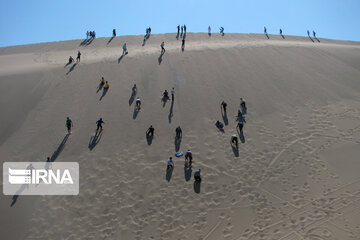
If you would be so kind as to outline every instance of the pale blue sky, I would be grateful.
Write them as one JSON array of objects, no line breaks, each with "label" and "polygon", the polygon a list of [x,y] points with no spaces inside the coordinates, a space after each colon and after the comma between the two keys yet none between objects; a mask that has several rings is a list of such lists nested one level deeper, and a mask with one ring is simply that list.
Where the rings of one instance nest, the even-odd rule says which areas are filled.
[{"label": "pale blue sky", "polygon": [[270,33],[278,34],[280,27],[285,35],[296,35],[305,36],[307,29],[316,31],[318,37],[346,40],[360,41],[360,0],[249,0],[225,0],[221,1],[207,0],[158,0],[150,1],[130,0],[126,1],[118,0],[90,0],[86,1],[68,0],[0,0],[0,47],[41,42],[58,41],[84,38],[86,30],[95,30],[98,37],[110,36],[114,27],[119,35],[131,35],[144,34],[146,27],[151,26],[153,34],[175,32],[177,24],[187,24],[187,32],[207,32],[207,28],[210,24],[214,32],[218,30],[221,25],[225,28],[225,32],[248,33],[262,33],[265,25]]}]

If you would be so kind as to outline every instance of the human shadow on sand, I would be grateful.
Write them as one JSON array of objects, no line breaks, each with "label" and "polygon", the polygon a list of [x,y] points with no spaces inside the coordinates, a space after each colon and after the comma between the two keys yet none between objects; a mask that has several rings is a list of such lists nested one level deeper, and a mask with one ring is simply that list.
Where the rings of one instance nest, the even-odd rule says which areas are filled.
[{"label": "human shadow on sand", "polygon": [[122,55],[118,58],[118,64],[119,64],[125,55],[124,54]]},{"label": "human shadow on sand", "polygon": [[223,119],[225,125],[227,126],[229,124],[228,120],[227,113],[223,111],[223,108],[221,108],[222,119]]},{"label": "human shadow on sand", "polygon": [[320,41],[317,37],[313,37],[319,42],[320,44]]},{"label": "human shadow on sand", "polygon": [[48,162],[54,162],[63,150],[68,139],[70,134],[66,134],[62,141],[56,150],[55,150],[50,158],[50,161]]},{"label": "human shadow on sand", "polygon": [[74,63],[71,67],[66,74],[67,75],[74,70],[77,64],[78,63]]},{"label": "human shadow on sand", "polygon": [[106,89],[105,89],[104,87],[102,95],[99,100],[100,102],[107,93],[108,91],[107,87]]},{"label": "human shadow on sand", "polygon": [[166,104],[169,99],[169,97],[165,97],[165,96],[161,99],[163,103],[163,108],[164,108]]},{"label": "human shadow on sand", "polygon": [[309,36],[308,36],[311,41],[314,42],[314,40]]},{"label": "human shadow on sand", "polygon": [[189,181],[191,179],[192,171],[191,165],[188,167],[184,166],[184,176],[186,181]]},{"label": "human shadow on sand", "polygon": [[103,88],[104,84],[102,83],[100,83],[97,88],[96,94],[97,93]]},{"label": "human shadow on sand", "polygon": [[269,38],[269,36],[266,32],[265,35],[267,38],[268,40]]},{"label": "human shadow on sand", "polygon": [[[12,207],[17,201],[19,196],[23,191],[29,187],[29,185],[27,184],[22,184],[20,188],[16,191],[12,198],[12,203],[11,201],[10,207]],[[31,164],[25,169],[30,170],[34,169],[35,168],[31,165],[33,164]]]},{"label": "human shadow on sand", "polygon": [[241,143],[245,143],[245,137],[243,133],[243,131],[239,131],[239,129],[237,129],[237,130]]},{"label": "human shadow on sand", "polygon": [[81,42],[79,46],[87,46],[91,44],[94,39],[95,38],[88,38],[90,39],[85,39]]},{"label": "human shadow on sand", "polygon": [[194,185],[193,183],[194,187],[194,192],[199,194],[201,189],[201,181],[194,181]]},{"label": "human shadow on sand", "polygon": [[155,136],[151,135],[146,134],[147,144],[150,146],[152,143],[154,137]]},{"label": "human shadow on sand", "polygon": [[169,123],[171,123],[171,120],[173,116],[173,109],[174,101],[172,101],[171,104],[168,117]]},{"label": "human shadow on sand", "polygon": [[134,109],[133,116],[134,121],[135,120],[140,110],[140,108],[139,110],[136,106]]},{"label": "human shadow on sand", "polygon": [[231,145],[232,147],[233,152],[235,157],[239,157],[239,153],[238,146]]},{"label": "human shadow on sand", "polygon": [[172,167],[168,168],[167,166],[166,171],[166,180],[169,182],[171,180],[173,169]]},{"label": "human shadow on sand", "polygon": [[129,106],[131,106],[136,96],[136,91],[132,91],[132,93],[129,99]]},{"label": "human shadow on sand", "polygon": [[115,37],[112,37],[108,40],[107,45],[109,45],[114,38]]},{"label": "human shadow on sand", "polygon": [[174,141],[175,151],[176,152],[178,152],[180,149],[180,147],[182,139],[181,137],[175,137]]},{"label": "human shadow on sand", "polygon": [[158,58],[158,64],[160,65],[162,62],[162,58],[164,54],[163,51]]},{"label": "human shadow on sand", "polygon": [[94,149],[95,147],[100,141],[102,134],[102,130],[98,131],[96,131],[95,135],[91,136],[89,142],[88,147],[90,150],[90,151]]},{"label": "human shadow on sand", "polygon": [[28,189],[28,184],[22,184],[20,188],[18,189],[14,195],[13,195],[11,204],[10,205],[11,207],[16,203],[19,196],[27,187]]}]

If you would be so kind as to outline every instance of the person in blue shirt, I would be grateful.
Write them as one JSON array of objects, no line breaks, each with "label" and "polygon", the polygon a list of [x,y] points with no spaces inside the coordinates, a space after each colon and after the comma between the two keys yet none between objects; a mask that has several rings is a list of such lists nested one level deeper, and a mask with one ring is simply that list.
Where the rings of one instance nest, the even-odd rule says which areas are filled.
[{"label": "person in blue shirt", "polygon": [[171,156],[168,160],[167,165],[167,170],[172,169],[174,168],[174,164]]}]

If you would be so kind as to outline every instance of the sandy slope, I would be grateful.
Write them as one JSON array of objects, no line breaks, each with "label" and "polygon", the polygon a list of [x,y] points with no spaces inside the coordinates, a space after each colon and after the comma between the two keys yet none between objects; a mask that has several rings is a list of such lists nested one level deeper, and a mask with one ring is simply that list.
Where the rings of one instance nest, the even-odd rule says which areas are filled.
[{"label": "sandy slope", "polygon": [[[53,156],[54,161],[77,161],[80,165],[80,196],[20,196],[11,208],[12,196],[1,196],[0,239],[9,239],[245,239],[359,239],[360,233],[360,120],[360,44],[320,39],[314,43],[308,38],[271,36],[269,41],[262,35],[227,34],[223,37],[188,33],[185,51],[180,50],[181,42],[176,40],[174,34],[153,35],[142,48],[142,36],[117,37],[108,44],[109,38],[95,39],[89,46],[79,46],[81,40],[4,48],[0,48],[0,161],[45,161],[46,156]],[[181,152],[191,148],[194,155],[193,171],[201,167],[203,180],[199,188],[194,189],[193,179],[184,168],[184,158],[175,159],[175,168],[170,179],[166,179],[166,160],[175,153],[174,136],[178,124],[184,129],[180,148]],[[244,139],[236,153],[229,144],[230,136],[235,133],[235,117],[241,95],[248,101]],[[216,120],[224,121],[219,110],[222,99],[228,102],[227,124],[223,134],[214,126]],[[96,121],[100,116],[105,120],[105,128],[97,144],[91,143]],[[137,114],[131,99],[131,87],[136,82],[143,106]],[[174,87],[176,92],[174,104],[161,102],[162,91]],[[74,66],[64,66],[69,55],[76,56],[77,49],[83,53],[81,63]],[[110,82],[110,91],[101,99],[102,91],[96,92],[101,76]],[[66,116],[70,116],[75,124],[73,134],[67,138],[64,125]],[[150,146],[145,137],[145,131],[151,123],[157,133]],[[129,54],[119,60],[122,44],[127,41]],[[165,41],[166,53],[159,62],[160,42]]]}]

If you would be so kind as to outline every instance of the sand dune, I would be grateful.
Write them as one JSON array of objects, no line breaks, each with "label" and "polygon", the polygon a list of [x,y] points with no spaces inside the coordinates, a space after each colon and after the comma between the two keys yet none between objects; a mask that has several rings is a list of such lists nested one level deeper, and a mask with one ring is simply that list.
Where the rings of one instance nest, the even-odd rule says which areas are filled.
[{"label": "sand dune", "polygon": [[[20,196],[14,201],[11,196],[1,196],[0,239],[9,239],[271,239],[359,239],[360,233],[360,150],[360,43],[323,39],[313,42],[308,38],[292,36],[271,36],[268,41],[263,35],[227,34],[223,37],[214,34],[210,39],[205,33],[187,33],[185,52],[174,34],[154,35],[141,47],[143,36],[130,36],[96,39],[89,45],[81,45],[81,40],[0,48],[0,107],[1,111],[0,144],[0,157],[1,161],[45,161],[48,155],[56,161],[75,161],[80,163],[80,194],[76,196]],[[192,150],[194,158],[191,171],[184,169],[184,157],[174,158],[175,167],[170,177],[166,172],[166,160],[176,152],[175,128],[180,125],[183,131],[179,151]],[[230,146],[230,136],[237,133],[235,120],[240,97],[245,97],[248,107],[243,138],[237,151]],[[131,89],[135,82],[138,88],[137,96],[143,101],[140,112],[135,112]],[[101,136],[94,139],[95,123],[101,116],[106,121]],[[161,102],[162,92],[175,87],[175,101]],[[78,49],[83,53],[81,63],[66,66],[67,59],[71,54],[75,59]],[[96,91],[102,76],[110,83],[110,90],[103,96],[103,90]],[[74,122],[73,135],[66,137],[65,120],[68,115]],[[203,182],[194,186],[193,171],[201,168]],[[150,143],[144,133],[152,123],[155,129],[155,136]],[[219,106],[224,99],[228,104],[227,117],[222,117]],[[214,125],[217,119],[225,123],[224,132],[220,132]],[[129,54],[120,58],[124,41],[128,46]],[[164,40],[166,52],[160,59],[160,44]]]}]

